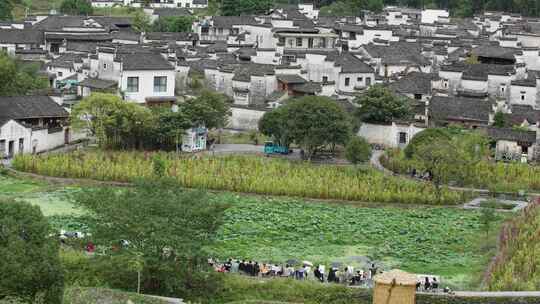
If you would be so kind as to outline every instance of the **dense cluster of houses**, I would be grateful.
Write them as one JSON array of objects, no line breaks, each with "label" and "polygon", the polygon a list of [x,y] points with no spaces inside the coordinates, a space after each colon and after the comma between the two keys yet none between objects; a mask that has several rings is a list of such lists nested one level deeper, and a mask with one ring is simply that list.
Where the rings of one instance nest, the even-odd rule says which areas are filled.
[{"label": "dense cluster of houses", "polygon": [[[363,124],[358,132],[371,142],[391,147],[405,146],[417,132],[429,127],[455,124],[483,130],[493,139],[499,157],[532,159],[539,157],[540,88],[540,21],[506,13],[485,13],[470,19],[453,20],[447,11],[388,7],[380,14],[365,12],[360,16],[323,17],[312,4],[281,5],[264,14],[253,16],[212,16],[196,18],[189,33],[135,32],[130,18],[94,16],[33,16],[22,22],[0,24],[0,49],[23,60],[41,61],[53,89],[47,99],[66,109],[92,92],[108,92],[118,94],[128,102],[147,104],[177,102],[179,98],[191,95],[194,86],[202,84],[231,98],[233,105],[230,127],[234,129],[254,129],[262,114],[294,97],[307,95],[328,96],[350,111],[354,109],[353,99],[374,84],[384,84],[395,93],[409,99],[415,111],[414,117],[385,124]],[[191,16],[193,8],[207,6],[206,0],[154,0],[144,11],[152,20],[173,16]],[[93,6],[141,6],[141,1],[123,0],[92,0]],[[16,151],[17,142],[3,138],[3,131],[0,135],[0,151]],[[492,126],[496,112],[501,112],[509,127],[497,128]],[[0,121],[10,119],[22,126],[29,124],[20,117],[0,115]],[[26,144],[20,151],[33,150],[33,144]],[[63,116],[58,116],[48,117],[60,122]]]}]

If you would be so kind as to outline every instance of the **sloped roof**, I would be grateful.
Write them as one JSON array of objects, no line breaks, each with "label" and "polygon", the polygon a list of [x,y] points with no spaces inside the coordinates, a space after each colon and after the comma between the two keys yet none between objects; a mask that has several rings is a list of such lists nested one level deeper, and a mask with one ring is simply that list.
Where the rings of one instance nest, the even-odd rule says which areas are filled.
[{"label": "sloped roof", "polygon": [[488,64],[467,64],[462,62],[458,62],[450,65],[444,65],[440,66],[440,71],[463,72],[463,79],[478,80],[487,80],[488,75],[502,75],[500,76],[510,75],[515,73],[515,67],[512,65]]},{"label": "sloped roof", "polygon": [[305,83],[299,84],[295,84],[291,87],[294,91],[303,93],[314,94],[322,91],[322,87],[320,83],[310,81]]},{"label": "sloped roof", "polygon": [[487,129],[487,133],[489,137],[495,140],[503,140],[519,142],[523,142],[532,143],[536,142],[536,132],[532,131],[517,130],[510,128],[497,128],[491,127]]},{"label": "sloped roof", "polygon": [[487,124],[489,121],[489,114],[492,110],[492,106],[490,102],[483,99],[459,97],[433,96],[429,104],[430,116],[437,120],[455,120],[478,121]]},{"label": "sloped roof", "polygon": [[431,94],[431,81],[438,78],[437,74],[432,74],[417,72],[411,72],[398,80],[389,84],[389,88],[393,91],[397,93],[408,94]]},{"label": "sloped roof", "polygon": [[519,125],[526,121],[530,124],[535,124],[540,121],[540,110],[534,110],[531,106],[527,105],[512,105],[511,110],[512,114],[504,114],[505,120],[506,121],[513,125]]},{"label": "sloped roof", "polygon": [[517,49],[498,46],[492,45],[482,45],[472,49],[472,53],[479,57],[494,58],[509,60],[515,60],[515,55],[520,55],[521,51]]},{"label": "sloped roof", "polygon": [[80,86],[92,88],[97,89],[107,89],[113,87],[117,85],[116,81],[107,80],[96,78],[87,78],[85,79],[79,83]]},{"label": "sloped roof", "polygon": [[371,43],[362,47],[372,58],[381,58],[381,62],[384,64],[397,64],[410,63],[422,65],[427,65],[430,61],[421,54],[421,46],[419,43],[399,42],[392,42],[388,45],[376,45]]},{"label": "sloped roof", "polygon": [[284,83],[291,84],[296,84],[305,83],[308,81],[307,80],[296,74],[278,74],[280,75],[276,75],[277,80]]},{"label": "sloped roof", "polygon": [[191,41],[198,40],[198,34],[189,32],[147,32],[145,38],[149,40],[154,40],[175,41]]},{"label": "sloped roof", "polygon": [[256,20],[251,16],[214,16],[212,20],[213,20],[213,26],[219,28],[232,28],[233,25],[248,25],[257,24]]},{"label": "sloped roof", "polygon": [[328,55],[325,60],[328,61],[335,61],[334,65],[342,67],[341,72],[344,73],[373,73],[374,69],[366,63],[361,60],[357,57],[349,52],[342,52],[341,54],[333,53]]},{"label": "sloped roof", "polygon": [[16,119],[39,118],[55,118],[53,117],[63,118],[68,117],[69,113],[62,107],[55,102],[48,96],[15,96],[11,97],[0,97],[0,120],[5,119]]},{"label": "sloped roof", "polygon": [[43,44],[44,40],[43,32],[38,30],[26,29],[21,30],[19,29],[0,29],[0,43],[17,44]]},{"label": "sloped roof", "polygon": [[160,54],[150,53],[134,53],[130,54],[119,54],[117,55],[121,60],[123,64],[123,70],[174,70],[174,66],[172,65],[164,58]]}]

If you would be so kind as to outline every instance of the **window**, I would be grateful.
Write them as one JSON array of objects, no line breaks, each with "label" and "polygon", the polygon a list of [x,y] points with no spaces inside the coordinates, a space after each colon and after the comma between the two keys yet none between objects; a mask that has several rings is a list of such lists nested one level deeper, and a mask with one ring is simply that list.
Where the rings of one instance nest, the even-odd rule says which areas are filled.
[{"label": "window", "polygon": [[5,155],[6,145],[6,141],[4,140],[0,140],[0,157],[4,157]]},{"label": "window", "polygon": [[405,132],[399,132],[399,144],[406,144],[407,142],[407,133]]},{"label": "window", "polygon": [[346,78],[345,79],[345,86],[349,86],[350,84],[350,78],[348,77]]},{"label": "window", "polygon": [[357,77],[357,82],[363,82],[363,77]]},{"label": "window", "polygon": [[139,90],[139,77],[128,77],[127,80],[127,86],[126,91],[129,92],[138,92]]},{"label": "window", "polygon": [[328,76],[323,76],[322,78],[322,82],[325,83],[329,82],[328,81]]},{"label": "window", "polygon": [[296,46],[298,47],[302,47],[302,38],[296,38]]},{"label": "window", "polygon": [[105,62],[103,65],[103,69],[107,69],[107,65]]},{"label": "window", "polygon": [[58,77],[62,77],[63,76],[63,72],[58,71],[60,72],[58,72]]},{"label": "window", "polygon": [[356,40],[356,33],[354,32],[350,32],[349,37],[350,40]]},{"label": "window", "polygon": [[166,92],[167,90],[167,77],[165,76],[156,76],[158,77],[154,77],[154,92]]},{"label": "window", "polygon": [[223,28],[218,28],[218,34],[221,35],[223,34]]},{"label": "window", "polygon": [[422,98],[422,94],[414,94],[414,99],[419,100],[423,99]]},{"label": "window", "polygon": [[370,86],[371,84],[371,78],[370,77],[366,77],[366,86]]},{"label": "window", "polygon": [[189,8],[190,7],[190,3],[186,3],[185,6],[187,8]]},{"label": "window", "polygon": [[520,92],[521,96],[521,100],[524,101],[525,100],[526,92],[522,91]]},{"label": "window", "polygon": [[24,138],[20,138],[19,141],[19,148],[18,152],[22,154],[24,151]]},{"label": "window", "polygon": [[522,154],[528,154],[528,147],[527,145],[523,145],[521,146],[522,152]]},{"label": "window", "polygon": [[182,5],[182,3],[178,3],[177,6],[177,7],[181,7]]}]

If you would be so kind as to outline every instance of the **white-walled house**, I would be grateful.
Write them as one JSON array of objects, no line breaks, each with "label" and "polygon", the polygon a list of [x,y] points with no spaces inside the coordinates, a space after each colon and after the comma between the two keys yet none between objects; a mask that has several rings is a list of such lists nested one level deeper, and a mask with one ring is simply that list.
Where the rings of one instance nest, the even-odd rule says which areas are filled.
[{"label": "white-walled house", "polygon": [[366,139],[369,143],[381,145],[390,148],[404,148],[415,135],[425,129],[425,126],[409,122],[393,122],[390,124],[381,124],[365,123],[364,121],[361,125],[357,135]]},{"label": "white-walled house", "polygon": [[49,150],[69,143],[76,140],[84,138],[84,134],[73,132],[68,125],[68,112],[48,96],[14,96],[10,97],[0,97],[0,158],[11,157],[16,154],[23,153],[37,153]]}]

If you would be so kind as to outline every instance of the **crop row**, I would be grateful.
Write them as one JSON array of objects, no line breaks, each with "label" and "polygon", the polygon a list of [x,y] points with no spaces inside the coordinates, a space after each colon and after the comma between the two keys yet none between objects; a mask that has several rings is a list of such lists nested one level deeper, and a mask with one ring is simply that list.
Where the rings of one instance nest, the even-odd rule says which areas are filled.
[{"label": "crop row", "polygon": [[[350,200],[354,201],[417,204],[457,204],[461,198],[461,193],[444,189],[438,201],[434,187],[427,183],[421,183],[397,177],[387,176],[373,169],[362,169],[354,167],[323,165],[317,166],[303,162],[292,162],[285,160],[252,156],[190,157],[183,157],[173,153],[159,153],[160,166],[164,167],[164,175],[173,178],[183,187],[203,189],[221,190],[270,195],[281,195],[323,199]],[[76,152],[69,154],[52,154],[39,156],[27,155],[18,155],[12,163],[16,169],[50,176],[79,178],[89,178],[107,181],[132,181],[139,178],[156,178],[156,155],[142,152]]]}]

